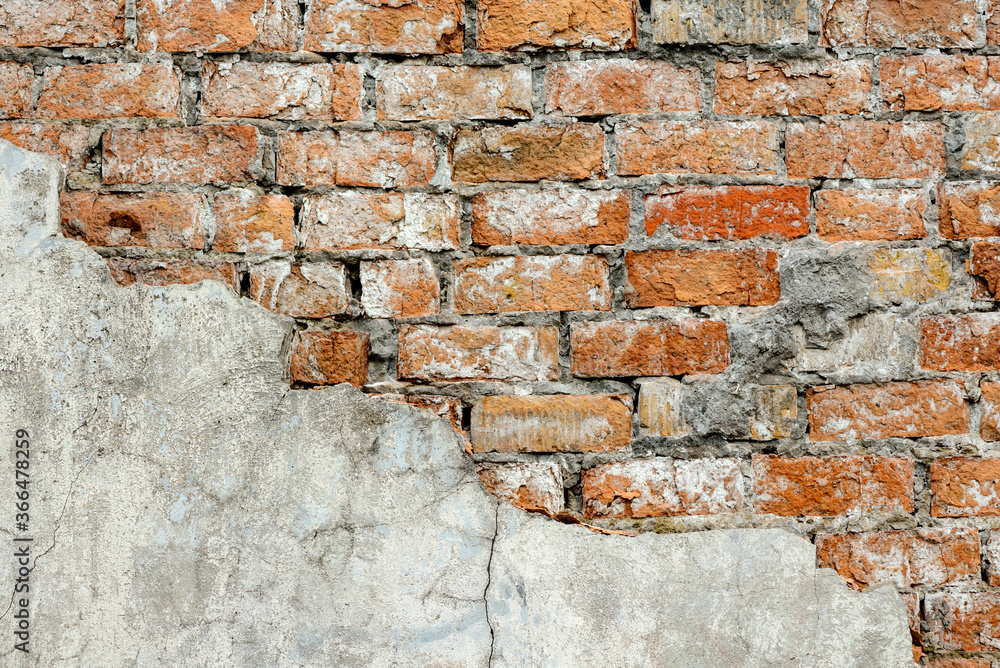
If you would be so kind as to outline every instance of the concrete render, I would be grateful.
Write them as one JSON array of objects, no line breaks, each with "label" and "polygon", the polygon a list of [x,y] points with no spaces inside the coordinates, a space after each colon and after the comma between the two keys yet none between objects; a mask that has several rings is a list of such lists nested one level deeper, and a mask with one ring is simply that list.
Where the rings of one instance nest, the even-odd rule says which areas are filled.
[{"label": "concrete render", "polygon": [[[0,141],[0,425],[0,532],[6,553],[1,578],[0,623],[0,666],[140,666],[705,667],[821,666],[889,668],[913,665],[904,605],[891,586],[855,594],[833,571],[816,569],[812,544],[781,530],[732,530],[632,537],[600,534],[514,509],[486,493],[449,424],[413,408],[367,397],[349,386],[293,391],[283,373],[293,324],[213,282],[164,288],[117,287],[97,253],[61,236],[58,193],[63,173],[55,162]],[[28,440],[29,518],[22,529],[15,522],[17,441]],[[28,615],[28,653],[14,649],[24,609]],[[27,546],[26,574],[11,555]]]}]

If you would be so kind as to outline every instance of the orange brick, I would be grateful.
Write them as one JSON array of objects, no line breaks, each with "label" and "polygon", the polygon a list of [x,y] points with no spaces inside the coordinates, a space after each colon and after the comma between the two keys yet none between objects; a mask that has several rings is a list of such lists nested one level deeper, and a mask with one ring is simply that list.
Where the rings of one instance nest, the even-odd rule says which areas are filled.
[{"label": "orange brick", "polygon": [[444,396],[423,395],[377,394],[372,396],[397,403],[402,403],[431,412],[436,417],[448,420],[456,432],[463,433],[462,424],[462,400]]},{"label": "orange brick", "polygon": [[525,66],[513,65],[498,67],[448,67],[424,65],[391,65],[385,67],[378,76],[376,92],[378,118],[401,120],[449,119],[523,119],[532,117],[531,92],[531,69]]},{"label": "orange brick", "polygon": [[769,186],[732,186],[712,187],[690,186],[665,186],[645,197],[645,224],[647,234],[651,236],[665,223],[672,234],[686,240],[743,240],[766,236],[779,239],[789,239],[807,235],[809,231],[810,189],[805,186]]},{"label": "orange brick", "polygon": [[978,532],[971,528],[921,528],[914,531],[884,531],[816,536],[817,562],[819,567],[834,568],[854,589],[863,590],[873,585],[888,582],[902,588],[921,586],[932,587],[959,584],[974,584],[980,578],[980,545]]},{"label": "orange brick", "polygon": [[304,331],[297,333],[292,347],[290,367],[292,382],[307,385],[331,385],[347,382],[359,388],[367,382],[369,346],[369,334],[349,331]]},{"label": "orange brick", "polygon": [[921,318],[922,339],[921,344],[921,368],[939,371],[986,371],[1000,369],[1000,313],[975,313],[963,315]]},{"label": "orange brick", "polygon": [[402,325],[399,329],[397,375],[399,379],[441,381],[488,380],[513,381],[541,381],[558,379],[558,333],[556,327],[494,327]]},{"label": "orange brick", "polygon": [[745,115],[792,115],[859,114],[870,110],[868,99],[871,87],[871,64],[865,61],[802,61],[763,63],[749,60],[741,62],[719,62],[716,68],[714,112],[718,114]]},{"label": "orange brick", "polygon": [[658,173],[687,173],[708,174],[757,175],[775,174],[778,162],[778,142],[775,124],[763,121],[739,122],[698,121],[647,121],[620,123],[616,129],[617,141],[618,175],[638,175]]},{"label": "orange brick", "polygon": [[1000,459],[994,458],[976,459],[956,456],[939,459],[932,462],[930,468],[930,487],[932,495],[931,514],[936,517],[1000,516]]},{"label": "orange brick", "polygon": [[166,259],[162,260],[143,259],[107,258],[112,277],[120,286],[128,286],[138,282],[149,286],[160,286],[192,284],[208,280],[218,281],[231,290],[238,293],[236,266],[230,262],[211,260]]},{"label": "orange brick", "polygon": [[928,668],[991,668],[992,664],[990,658],[933,658],[927,665]]},{"label": "orange brick", "polygon": [[638,252],[627,251],[625,261],[628,277],[626,296],[630,307],[701,305],[763,305],[776,303],[780,297],[777,252],[760,250],[651,250]]},{"label": "orange brick", "polygon": [[834,457],[804,457],[796,458],[773,455],[754,455],[752,459],[756,494],[755,509],[757,513],[787,516],[817,516],[826,517],[850,514],[880,512],[913,512],[913,485],[914,465],[911,459],[868,456]]},{"label": "orange brick", "polygon": [[361,118],[362,80],[361,66],[354,64],[300,64],[265,62],[229,62],[207,61],[202,64],[202,114],[212,118],[230,118],[241,117],[289,120],[357,120]]},{"label": "orange brick", "polygon": [[631,398],[615,395],[545,395],[541,396],[483,396],[473,408],[471,426],[471,444],[474,452],[523,452],[542,453],[565,452],[613,452],[628,449],[630,445],[632,420]]},{"label": "orange brick", "polygon": [[917,189],[855,189],[833,190],[825,189],[816,192],[816,209],[817,231],[820,237],[829,242],[852,241],[896,241],[922,238],[927,235],[923,217],[928,202],[924,191]]},{"label": "orange brick", "polygon": [[732,514],[743,510],[743,482],[738,459],[705,459],[677,460],[655,457],[613,463],[582,471],[584,514],[585,518],[637,518],[661,516]]},{"label": "orange brick", "polygon": [[928,111],[932,110],[955,111],[1000,110],[1000,57],[932,54],[916,56],[882,57],[879,62],[882,95],[887,107],[892,110],[911,110]]},{"label": "orange brick", "polygon": [[460,0],[419,0],[403,3],[352,3],[341,0],[313,0],[305,17],[305,49],[322,52],[360,52],[417,54],[422,53],[460,53],[463,47],[464,25],[464,3]]},{"label": "orange brick", "polygon": [[1000,243],[994,242],[976,242],[972,244],[970,256],[968,262],[968,272],[982,282],[985,286],[988,294],[987,298],[1000,296]]},{"label": "orange brick", "polygon": [[619,244],[627,240],[631,207],[631,193],[627,191],[603,191],[564,189],[554,190],[498,190],[477,194],[472,201],[472,239],[474,244],[487,245],[537,244],[543,245],[586,244]]},{"label": "orange brick", "polygon": [[980,404],[980,435],[983,440],[995,442],[1000,440],[1000,382],[983,380],[980,384],[981,397]]},{"label": "orange brick", "polygon": [[45,70],[44,87],[38,102],[36,116],[40,118],[75,118],[178,117],[180,110],[180,73],[168,63],[153,63],[145,64],[131,63],[127,64],[103,64],[50,67]]},{"label": "orange brick", "polygon": [[678,375],[700,373],[720,373],[729,365],[729,349],[726,326],[722,321],[698,319],[684,319],[676,321],[611,321],[592,323],[575,323],[571,324],[572,374],[579,377],[617,377]]},{"label": "orange brick", "polygon": [[693,67],[680,67],[660,61],[615,59],[617,60],[590,60],[549,64],[545,71],[546,112],[561,116],[583,116],[587,117],[617,114],[699,111],[701,102],[700,70]]},{"label": "orange brick", "polygon": [[478,257],[453,262],[453,291],[455,312],[460,314],[495,313],[526,311],[589,311],[610,310],[612,294],[609,281],[609,266],[604,258],[594,256],[563,255],[548,256]]},{"label": "orange brick", "polygon": [[850,385],[810,389],[806,392],[809,413],[810,441],[820,441],[890,438],[910,438],[964,434],[969,432],[969,413],[964,387],[954,380],[924,380],[920,381]]},{"label": "orange brick", "polygon": [[0,123],[0,138],[26,150],[42,153],[59,160],[69,173],[84,169],[88,163],[91,147],[89,128],[81,125],[56,125]]},{"label": "orange brick", "polygon": [[277,261],[250,266],[250,294],[253,299],[269,310],[295,318],[320,319],[349,313],[351,305],[349,280],[345,266],[338,262],[316,262],[297,264]]},{"label": "orange brick", "polygon": [[410,131],[360,131],[278,132],[277,182],[283,185],[335,185],[384,188],[426,185],[433,178],[436,162],[432,133],[424,130]]},{"label": "orange brick", "polygon": [[[33,66],[29,63],[0,62],[0,88],[6,92],[0,99],[0,118],[23,118],[32,116],[33,94],[32,88],[34,77]],[[4,10],[0,9],[0,14]]]},{"label": "orange brick", "polygon": [[204,213],[207,208],[203,196],[192,193],[152,193],[116,194],[85,191],[65,191],[62,195],[62,227],[67,236],[80,239],[93,246],[141,246],[157,248],[182,248],[203,249],[205,237]]},{"label": "orange brick", "polygon": [[562,49],[573,48],[613,51],[636,48],[636,0],[552,0],[545,2],[534,0],[477,0],[477,46],[480,51],[532,50],[550,47]]},{"label": "orange brick", "polygon": [[292,251],[295,246],[295,217],[293,204],[289,198],[281,195],[267,195],[259,196],[244,192],[226,193],[217,194],[214,201],[215,221],[214,250],[225,252],[273,252]]},{"label": "orange brick", "polygon": [[822,0],[820,4],[820,45],[886,48],[895,47],[911,48],[922,47],[974,47],[978,38],[976,0],[923,0],[918,4],[906,4],[890,0]]},{"label": "orange brick", "polygon": [[[928,593],[924,600],[925,616],[935,647],[945,650],[955,650],[995,652],[1000,640],[1000,592],[986,591],[968,593],[952,592]],[[981,662],[970,666],[959,664],[962,668],[978,668],[982,663],[982,659],[967,659]],[[990,668],[988,658],[983,668]]]},{"label": "orange brick", "polygon": [[360,263],[360,276],[362,287],[361,304],[367,316],[374,318],[388,318],[411,317],[440,313],[440,290],[437,276],[433,265],[428,258],[421,259],[368,261]]},{"label": "orange brick", "polygon": [[294,0],[241,0],[237,2],[216,3],[211,0],[136,0],[135,6],[139,51],[199,52],[233,51],[248,49],[256,51],[296,51],[300,16],[298,3]]},{"label": "orange brick", "polygon": [[564,493],[562,476],[558,466],[554,463],[534,462],[497,464],[480,464],[478,470],[479,476],[486,490],[500,499],[527,511],[541,511],[553,516],[564,510]]},{"label": "orange brick", "polygon": [[831,121],[822,123],[793,124],[786,129],[786,159],[789,178],[932,178],[944,175],[944,126],[939,123],[894,123],[870,121]]},{"label": "orange brick", "polygon": [[142,130],[114,129],[104,132],[102,175],[105,184],[187,183],[211,183],[255,180],[260,173],[258,153],[258,130],[250,126],[200,126],[191,128],[166,128]]},{"label": "orange brick", "polygon": [[451,146],[453,165],[453,180],[461,182],[568,180],[577,180],[603,177],[604,133],[598,125],[574,123],[565,125],[549,126],[527,124],[510,127],[497,126],[474,130],[459,130]]},{"label": "orange brick", "polygon": [[32,2],[7,2],[0,6],[0,47],[115,47],[125,43],[125,0],[75,0],[71,2],[38,3]]},{"label": "orange brick", "polygon": [[938,186],[939,229],[942,236],[949,239],[964,239],[978,237],[1000,236],[1000,186],[994,182],[970,182],[968,183],[943,183]]}]

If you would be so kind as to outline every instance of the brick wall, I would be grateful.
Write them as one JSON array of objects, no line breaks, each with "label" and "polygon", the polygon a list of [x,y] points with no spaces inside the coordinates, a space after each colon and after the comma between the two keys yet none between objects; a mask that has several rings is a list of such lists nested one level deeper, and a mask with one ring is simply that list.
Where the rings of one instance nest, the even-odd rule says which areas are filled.
[{"label": "brick wall", "polygon": [[819,564],[835,568],[855,589],[889,581],[906,593],[917,656],[939,668],[981,668],[1000,652],[1000,392],[1000,241],[1000,16],[995,0],[712,2],[654,0],[648,9],[624,0],[416,0],[381,4],[322,0],[56,0],[41,8],[0,0],[0,138],[58,157],[68,170],[62,215],[66,234],[97,247],[118,283],[170,284],[213,279],[297,323],[289,361],[289,381],[303,388],[349,381],[367,392],[434,411],[465,431],[488,488],[524,507],[572,515],[608,529],[663,532],[725,527],[783,527],[815,540]]}]

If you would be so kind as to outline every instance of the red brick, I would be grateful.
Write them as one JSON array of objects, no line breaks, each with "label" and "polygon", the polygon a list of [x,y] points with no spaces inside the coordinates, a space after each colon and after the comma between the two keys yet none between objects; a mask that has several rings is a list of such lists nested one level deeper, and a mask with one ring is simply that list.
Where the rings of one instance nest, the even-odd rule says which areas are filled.
[{"label": "red brick", "polygon": [[977,279],[980,285],[985,285],[988,294],[987,298],[1000,296],[1000,242],[976,242],[972,244],[970,256],[968,262],[968,273]]},{"label": "red brick", "polygon": [[451,144],[454,181],[475,183],[498,181],[578,180],[604,177],[604,133],[598,125],[574,123],[554,126],[527,124],[510,127],[497,126],[474,130],[460,130]]},{"label": "red brick", "polygon": [[918,3],[903,3],[892,0],[823,0],[820,4],[820,45],[886,48],[895,47],[911,48],[922,47],[974,47],[978,36],[976,5],[975,0],[923,0]]},{"label": "red brick", "polygon": [[292,382],[307,385],[332,385],[346,382],[358,387],[363,386],[367,381],[367,370],[369,350],[369,337],[367,333],[344,331],[303,331],[297,333],[292,347],[290,367]]},{"label": "red brick", "polygon": [[167,63],[102,64],[50,67],[45,70],[44,87],[38,102],[36,116],[40,118],[79,118],[178,117],[180,110],[180,73]]},{"label": "red brick", "polygon": [[821,123],[791,124],[786,131],[786,161],[789,178],[932,178],[944,175],[944,126],[939,123],[894,123],[870,121],[832,121]]},{"label": "red brick", "polygon": [[258,130],[251,126],[200,126],[192,128],[168,128],[141,130],[114,129],[104,133],[102,176],[105,184],[198,183],[253,181],[259,173],[258,156]]},{"label": "red brick", "polygon": [[932,495],[931,512],[933,517],[1000,516],[1000,459],[994,458],[976,459],[956,456],[934,460],[930,465],[930,487]]},{"label": "red brick", "polygon": [[433,265],[428,258],[406,260],[362,261],[360,268],[360,277],[362,285],[361,304],[367,316],[373,318],[388,318],[411,317],[440,313],[440,291],[438,279]]},{"label": "red brick", "polygon": [[80,239],[93,246],[140,246],[158,248],[182,248],[203,249],[205,237],[204,212],[207,206],[202,195],[190,193],[142,193],[126,194],[98,193],[90,191],[65,191],[62,195],[62,228],[68,237]]},{"label": "red brick", "polygon": [[1000,4],[995,0],[986,0],[986,45],[995,45],[1000,44]]},{"label": "red brick", "polygon": [[214,250],[225,252],[280,252],[293,250],[295,246],[295,216],[293,204],[289,198],[281,195],[267,195],[259,196],[246,192],[218,193],[214,201],[215,221]]},{"label": "red brick", "polygon": [[32,65],[28,63],[0,62],[0,87],[5,93],[0,99],[0,118],[23,118],[32,116],[33,98],[33,87],[34,74]]},{"label": "red brick", "polygon": [[498,190],[477,194],[472,201],[472,239],[475,244],[488,245],[538,244],[543,245],[586,244],[621,244],[627,239],[631,209],[631,193],[627,191],[607,191],[573,190],[564,188],[556,190]]},{"label": "red brick", "polygon": [[921,368],[939,371],[986,371],[1000,369],[1000,313],[975,313],[965,315],[929,317],[920,320],[922,333],[921,350]]},{"label": "red brick", "polygon": [[993,442],[1000,441],[1000,382],[983,380],[980,384],[981,398],[980,403],[980,435],[983,440]]},{"label": "red brick", "polygon": [[645,224],[647,234],[651,236],[666,222],[672,234],[686,240],[744,240],[760,237],[788,239],[806,236],[809,232],[810,189],[805,186],[731,186],[713,187],[691,186],[665,186],[645,197]]},{"label": "red brick", "polygon": [[523,119],[532,117],[531,92],[531,69],[525,66],[513,65],[498,67],[450,67],[423,65],[391,65],[383,68],[378,77],[376,92],[378,118],[402,120],[449,119]]},{"label": "red brick", "polygon": [[551,0],[544,2],[533,0],[477,0],[477,46],[480,51],[533,50],[549,47],[561,49],[573,48],[614,51],[636,48],[636,0]]},{"label": "red brick", "polygon": [[897,241],[923,238],[927,235],[923,217],[927,203],[927,197],[921,189],[855,189],[833,190],[825,189],[816,192],[816,209],[817,231],[820,237],[829,242],[854,241]]},{"label": "red brick", "polygon": [[698,319],[684,319],[676,321],[611,321],[592,323],[575,323],[571,324],[572,374],[579,377],[614,377],[675,375],[723,372],[729,364],[729,349],[726,326],[722,321]]},{"label": "red brick", "polygon": [[1000,57],[932,54],[917,56],[881,57],[879,63],[882,96],[887,107],[892,110],[910,110],[929,111],[934,110],[953,111],[1000,110]]},{"label": "red brick", "polygon": [[625,261],[628,277],[626,296],[630,307],[712,305],[764,305],[776,303],[780,297],[777,252],[762,250],[651,250],[638,252],[627,251]]},{"label": "red brick", "polygon": [[295,318],[320,319],[349,313],[351,309],[350,284],[345,266],[338,262],[314,262],[299,264],[278,261],[250,266],[250,294],[253,299],[269,310]]},{"label": "red brick", "polygon": [[363,93],[361,66],[354,64],[300,64],[265,62],[228,62],[206,61],[202,67],[202,113],[209,118],[231,118],[242,117],[287,120],[358,120],[361,116],[361,101]]},{"label": "red brick", "polygon": [[553,516],[564,510],[564,493],[562,476],[558,466],[554,463],[534,462],[496,464],[480,464],[478,470],[480,478],[487,491],[502,500],[527,511],[541,511]]},{"label": "red brick", "polygon": [[515,381],[533,381],[554,380],[558,379],[558,333],[556,327],[496,327],[401,325],[399,329],[397,375],[398,379],[441,381],[488,380]]},{"label": "red brick", "polygon": [[993,182],[969,182],[967,183],[943,183],[938,186],[939,229],[942,236],[949,239],[965,239],[970,238],[1000,236],[1000,185]]},{"label": "red brick", "polygon": [[163,259],[165,260],[143,259],[107,258],[112,277],[120,286],[129,286],[136,282],[152,286],[161,286],[191,284],[209,280],[218,281],[231,290],[238,293],[236,266],[230,262],[211,260]]},{"label": "red brick", "polygon": [[91,146],[89,128],[81,125],[56,125],[0,123],[0,138],[26,150],[42,153],[59,160],[69,173],[84,169],[89,161]]},{"label": "red brick", "polygon": [[739,459],[704,459],[678,460],[656,457],[654,458],[617,462],[582,471],[584,514],[585,518],[637,518],[661,516],[683,516],[738,513],[743,507],[743,483]]},{"label": "red brick", "polygon": [[545,71],[546,112],[561,116],[582,116],[586,117],[621,114],[699,111],[701,102],[700,70],[693,67],[681,67],[660,61],[615,59],[617,60],[590,60],[549,64]]},{"label": "red brick", "polygon": [[125,44],[125,0],[86,0],[62,1],[49,3],[19,2],[7,1],[0,8],[0,47],[111,47]]},{"label": "red brick", "polygon": [[851,514],[880,512],[913,513],[913,485],[914,465],[911,459],[868,456],[834,457],[806,457],[794,458],[775,455],[754,455],[752,462],[755,480],[755,509],[757,513],[787,516],[835,516]]},{"label": "red brick", "polygon": [[300,16],[298,3],[294,0],[240,0],[236,2],[217,3],[212,0],[136,0],[136,17],[139,51],[191,52],[234,51],[248,49],[258,51],[296,51]]},{"label": "red brick", "polygon": [[591,311],[610,310],[612,293],[609,281],[609,266],[604,258],[594,256],[564,255],[550,256],[479,257],[455,261],[453,265],[453,283],[454,309],[456,313],[464,314],[530,311]]},{"label": "red brick", "polygon": [[870,110],[868,99],[871,87],[871,64],[865,61],[800,61],[765,63],[748,60],[741,62],[719,62],[716,67],[714,112],[718,114],[743,115],[792,115],[859,114]]},{"label": "red brick", "polygon": [[[924,602],[925,616],[935,647],[945,650],[979,651],[994,652],[1000,643],[1000,592],[990,591],[964,593],[954,592],[928,593]],[[964,668],[973,667],[960,664]],[[990,665],[987,659],[986,668]]]},{"label": "red brick", "polygon": [[863,590],[875,584],[890,582],[901,589],[919,586],[930,587],[959,584],[974,584],[980,577],[980,545],[978,532],[971,528],[921,528],[914,531],[885,531],[816,536],[817,566],[835,569],[854,589]]},{"label": "red brick", "polygon": [[464,25],[464,3],[460,0],[419,0],[403,3],[358,3],[341,0],[313,0],[305,18],[305,49],[322,52],[360,52],[417,54],[422,53],[460,53],[463,47]]},{"label": "red brick", "polygon": [[372,396],[397,403],[405,404],[428,411],[439,418],[448,420],[456,432],[463,433],[462,424],[462,400],[444,396],[424,395],[377,394]]},{"label": "red brick", "polygon": [[730,122],[708,121],[646,121],[622,123],[616,127],[618,170],[619,175],[638,175],[658,173],[680,173],[754,175],[776,174],[778,159],[778,141],[775,124],[764,121]]}]

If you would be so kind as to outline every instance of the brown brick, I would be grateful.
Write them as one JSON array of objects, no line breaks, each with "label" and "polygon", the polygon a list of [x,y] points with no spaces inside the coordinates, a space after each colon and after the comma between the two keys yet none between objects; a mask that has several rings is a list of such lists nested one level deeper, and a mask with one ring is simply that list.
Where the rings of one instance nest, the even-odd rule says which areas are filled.
[{"label": "brown brick", "polygon": [[743,482],[738,459],[704,459],[678,460],[656,457],[654,458],[617,462],[582,471],[584,514],[585,518],[637,518],[661,516],[683,516],[721,514],[733,514],[743,509]]},{"label": "brown brick", "polygon": [[564,498],[563,481],[559,466],[553,463],[535,462],[520,462],[497,464],[480,464],[478,470],[480,478],[487,491],[502,500],[527,511],[541,511],[553,516],[564,510]]},{"label": "brown brick", "polygon": [[278,131],[278,149],[277,182],[283,185],[333,185],[386,188],[427,185],[433,177],[436,167],[433,133],[425,130],[399,131],[286,132]]},{"label": "brown brick", "polygon": [[791,0],[780,5],[771,5],[740,0],[719,1],[706,3],[700,0],[652,0],[651,7],[653,41],[663,43],[717,44],[761,44],[772,45],[803,43],[808,40],[807,25],[807,0]]},{"label": "brown brick", "polygon": [[968,183],[943,183],[938,186],[939,229],[942,236],[949,239],[964,239],[978,237],[1000,236],[1000,185],[993,182],[970,182]]},{"label": "brown brick", "polygon": [[372,396],[397,403],[405,404],[428,411],[439,418],[448,420],[455,431],[464,434],[462,427],[462,400],[444,396],[423,395],[377,394]]},{"label": "brown brick", "polygon": [[897,47],[909,48],[924,47],[974,47],[978,38],[976,5],[975,0],[923,0],[918,4],[906,4],[891,0],[821,0],[820,5],[820,45],[886,48]]},{"label": "brown brick", "polygon": [[989,658],[953,658],[932,658],[927,665],[928,668],[991,668],[992,664]]},{"label": "brown brick", "polygon": [[69,173],[84,169],[88,163],[91,147],[89,128],[81,125],[49,125],[21,123],[17,124],[0,123],[0,138],[26,150],[42,153],[59,160]]},{"label": "brown brick", "polygon": [[612,321],[593,323],[575,323],[571,324],[572,374],[581,377],[612,377],[677,375],[701,373],[720,373],[729,365],[729,349],[726,326],[722,321],[698,319],[685,319],[676,321]]},{"label": "brown brick", "polygon": [[65,191],[62,195],[62,223],[65,234],[95,246],[140,246],[158,248],[182,248],[203,249],[205,238],[204,214],[207,206],[202,195],[191,193],[142,193],[126,194],[98,193],[90,191]]},{"label": "brown brick", "polygon": [[292,382],[308,385],[332,385],[346,382],[358,387],[363,386],[367,381],[369,346],[369,334],[349,331],[303,331],[297,333],[292,348],[290,367]]},{"label": "brown brick", "polygon": [[775,174],[778,162],[778,142],[775,124],[764,121],[730,122],[708,121],[647,121],[620,123],[616,129],[617,141],[618,175],[638,175],[658,173],[689,173],[708,174],[757,175]]},{"label": "brown brick", "polygon": [[894,123],[870,121],[832,121],[821,123],[791,124],[786,131],[786,159],[789,178],[931,178],[944,175],[944,126],[939,123]]},{"label": "brown brick", "polygon": [[632,420],[631,398],[615,395],[545,395],[541,396],[483,396],[473,408],[471,427],[471,444],[474,452],[526,452],[541,453],[564,452],[614,452],[628,449],[630,445]]},{"label": "brown brick", "polygon": [[248,49],[256,51],[296,51],[300,13],[296,0],[241,0],[237,2],[216,3],[211,0],[135,0],[139,51],[200,52],[233,51]]},{"label": "brown brick", "polygon": [[714,110],[716,114],[750,115],[793,115],[859,114],[871,110],[868,100],[871,87],[871,63],[864,61],[801,61],[764,63],[748,60],[741,62],[718,62],[716,69]]},{"label": "brown brick", "polygon": [[745,240],[764,236],[779,239],[789,239],[807,235],[809,231],[810,189],[805,186],[767,186],[731,186],[713,187],[691,186],[665,186],[645,197],[645,223],[647,235],[653,236],[665,222],[672,234],[686,240]]},{"label": "brown brick", "polygon": [[693,67],[681,67],[661,61],[616,59],[612,60],[592,60],[557,63],[546,66],[545,74],[546,112],[561,116],[582,116],[586,117],[621,114],[699,111],[701,102],[700,70]]},{"label": "brown brick", "polygon": [[33,100],[33,87],[34,74],[32,65],[28,63],[0,62],[0,89],[4,90],[4,95],[0,97],[0,118],[23,118],[32,116]]},{"label": "brown brick", "polygon": [[107,258],[112,278],[121,286],[128,286],[138,282],[146,285],[157,286],[192,284],[208,280],[218,281],[231,290],[238,293],[236,266],[230,262],[211,260],[166,259],[162,260],[144,259]]},{"label": "brown brick", "polygon": [[146,64],[130,63],[126,64],[103,64],[50,67],[45,70],[44,87],[38,102],[36,116],[40,118],[83,118],[178,117],[180,110],[180,74],[168,63],[152,63]]},{"label": "brown brick", "polygon": [[983,380],[980,384],[981,397],[980,404],[980,435],[983,440],[993,442],[1000,441],[1000,382]]},{"label": "brown brick", "polygon": [[211,183],[255,180],[259,172],[258,159],[258,130],[251,126],[200,126],[191,128],[166,128],[142,130],[114,129],[104,132],[102,173],[104,184],[191,183]]},{"label": "brown brick", "polygon": [[913,513],[913,485],[914,465],[911,459],[870,456],[833,457],[786,457],[775,455],[754,455],[752,459],[756,494],[755,509],[757,513],[790,516],[835,516],[851,514],[881,512]]},{"label": "brown brick", "polygon": [[617,51],[636,48],[636,0],[552,0],[545,2],[530,0],[477,0],[477,46],[480,51],[532,50],[550,47],[561,49],[583,48],[589,50]]},{"label": "brown brick", "polygon": [[897,241],[923,238],[927,235],[923,217],[927,203],[927,197],[921,189],[855,189],[833,190],[827,189],[816,192],[816,209],[817,231],[820,237],[829,242],[854,241]]},{"label": "brown brick", "polygon": [[360,278],[362,286],[361,304],[367,316],[373,318],[388,318],[411,317],[440,313],[440,290],[437,276],[433,265],[428,258],[421,259],[365,261],[360,264]]},{"label": "brown brick", "polygon": [[1000,369],[1000,313],[973,313],[963,315],[922,318],[920,322],[922,332],[921,351],[921,368],[938,371],[986,371]]},{"label": "brown brick", "polygon": [[125,38],[125,0],[75,0],[47,3],[6,1],[0,7],[0,47],[110,47],[123,45]]},{"label": "brown brick", "polygon": [[441,119],[525,119],[532,117],[531,92],[531,69],[522,65],[511,65],[499,67],[450,67],[423,65],[388,65],[379,73],[377,84],[377,117],[381,119],[410,120]]},{"label": "brown brick", "polygon": [[881,57],[879,63],[882,97],[887,107],[892,110],[911,110],[928,111],[932,110],[955,111],[1000,110],[1000,57],[932,54],[917,56]]},{"label": "brown brick", "polygon": [[827,535],[818,535],[816,539],[817,563],[819,567],[834,568],[855,590],[863,590],[873,585],[888,582],[902,588],[922,586],[931,587],[959,584],[971,585],[980,579],[980,545],[978,532],[972,528],[921,528],[913,531],[884,531]]},{"label": "brown brick", "polygon": [[474,130],[459,130],[451,146],[453,165],[453,180],[461,182],[575,180],[603,177],[604,133],[598,125],[574,123],[554,126],[527,124],[511,127],[491,127]]},{"label": "brown brick", "polygon": [[585,244],[621,244],[627,239],[631,209],[631,193],[627,191],[592,191],[561,188],[556,190],[498,190],[477,194],[472,201],[472,239],[474,244],[489,245],[537,244],[544,245]]},{"label": "brown brick", "polygon": [[214,201],[215,221],[214,250],[226,252],[279,252],[295,250],[295,217],[293,204],[289,198],[281,195],[267,195],[259,196],[245,192],[227,192],[217,194]]},{"label": "brown brick", "polygon": [[925,302],[938,296],[948,289],[951,279],[951,257],[949,251],[940,249],[912,248],[901,248],[897,249],[883,249],[872,252],[868,263],[874,279],[870,286],[870,293],[874,299],[895,304],[907,302]]},{"label": "brown brick", "polygon": [[461,314],[494,313],[526,311],[595,311],[610,310],[612,294],[609,279],[609,267],[606,259],[594,256],[563,255],[551,256],[480,257],[454,261],[453,266],[454,311]]},{"label": "brown brick", "polygon": [[1000,458],[988,458],[976,459],[956,456],[939,459],[932,462],[930,468],[930,487],[932,495],[931,515],[937,517],[999,516],[1000,510]]},{"label": "brown brick", "polygon": [[250,266],[250,293],[253,299],[271,311],[296,318],[320,319],[348,313],[351,305],[349,280],[345,266],[338,262],[315,262],[298,264],[277,261]]},{"label": "brown brick", "polygon": [[[943,650],[985,651],[994,652],[1000,643],[1000,592],[990,591],[964,593],[954,592],[927,593],[924,604],[925,616],[935,646]],[[963,664],[961,668],[973,668]],[[989,666],[988,659],[985,668]]]},{"label": "brown brick", "polygon": [[1000,242],[976,242],[972,244],[970,256],[968,262],[968,272],[982,281],[985,285],[990,296],[995,297],[1000,295]]},{"label": "brown brick", "polygon": [[922,380],[922,381],[867,384],[814,388],[807,391],[810,431],[810,440],[815,441],[924,437],[963,434],[969,432],[969,412],[963,385],[952,380]]},{"label": "brown brick", "polygon": [[399,329],[397,375],[398,379],[442,381],[487,380],[514,381],[533,381],[554,380],[558,379],[558,333],[556,327],[494,327],[402,325]]},{"label": "brown brick", "polygon": [[628,277],[626,296],[630,307],[701,305],[763,305],[776,303],[780,297],[777,252],[761,250],[651,250],[638,252],[627,251],[625,261]]},{"label": "brown brick", "polygon": [[417,0],[405,3],[357,3],[340,0],[313,0],[305,18],[305,49],[322,52],[360,52],[417,54],[422,53],[460,53],[463,47],[464,25],[464,3],[460,0]]},{"label": "brown brick", "polygon": [[207,61],[202,64],[202,114],[212,118],[231,118],[242,117],[287,120],[357,120],[361,118],[362,80],[361,66],[354,64],[300,64],[265,62],[229,62]]}]

